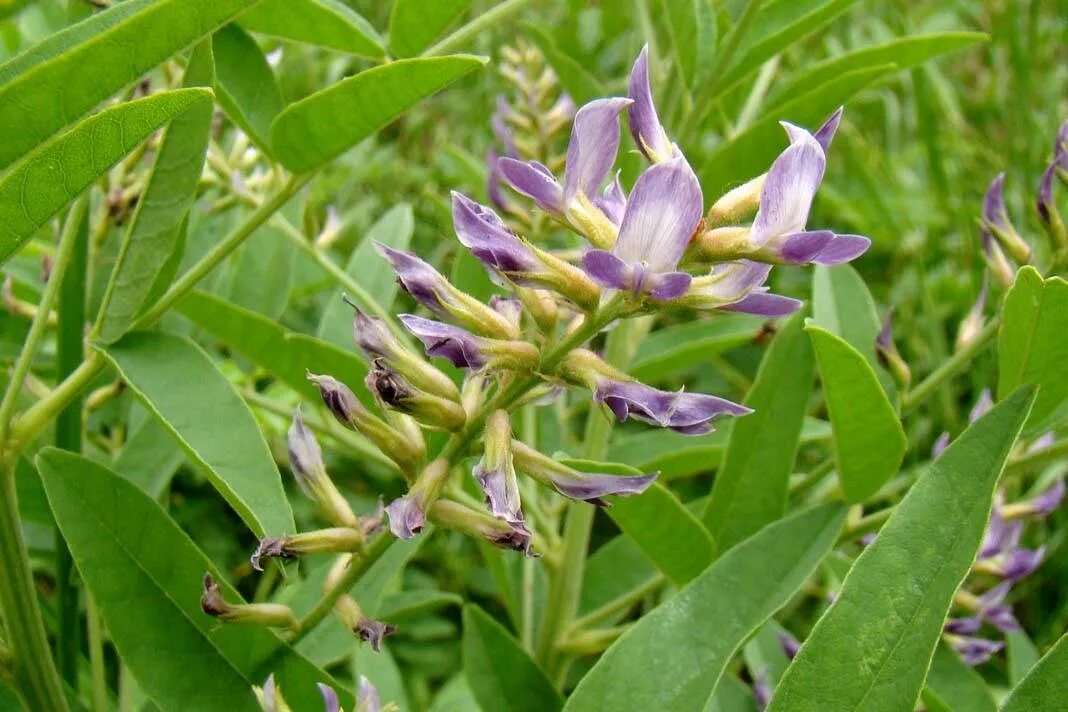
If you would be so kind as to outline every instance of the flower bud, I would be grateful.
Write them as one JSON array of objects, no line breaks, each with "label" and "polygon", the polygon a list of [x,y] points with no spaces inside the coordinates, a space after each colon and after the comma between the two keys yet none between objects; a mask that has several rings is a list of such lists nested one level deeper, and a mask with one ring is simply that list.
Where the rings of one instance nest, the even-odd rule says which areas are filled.
[{"label": "flower bud", "polygon": [[1036,199],[1036,207],[1040,220],[1053,240],[1055,248],[1062,249],[1068,248],[1068,231],[1056,206],[1053,194],[1053,181],[1055,176],[1059,176],[1062,181],[1068,182],[1068,120],[1061,125],[1055,140],[1053,158],[1043,173]]},{"label": "flower bud", "polygon": [[984,198],[982,222],[984,227],[992,233],[1012,258],[1021,264],[1029,263],[1032,253],[1031,248],[1017,231],[1009,219],[1004,199],[1004,173],[1000,173],[991,183]]},{"label": "flower bud", "polygon": [[425,443],[419,433],[405,435],[372,414],[363,407],[349,388],[330,376],[308,373],[308,378],[318,386],[323,401],[341,424],[364,435],[405,472],[413,472],[424,459],[426,454]]},{"label": "flower bud", "polygon": [[542,333],[553,333],[558,323],[560,309],[550,293],[540,289],[529,289],[518,287],[517,294],[522,303]]},{"label": "flower bud", "polygon": [[984,312],[988,290],[988,282],[985,276],[981,289],[976,301],[960,324],[956,340],[956,349],[960,351],[972,343],[978,336],[984,326]]},{"label": "flower bud", "polygon": [[343,595],[337,601],[334,609],[335,613],[345,625],[359,637],[361,641],[370,643],[374,652],[380,652],[383,639],[396,631],[396,627],[390,624],[367,617],[359,605],[351,596]]},{"label": "flower bud", "polygon": [[488,513],[477,511],[452,500],[437,500],[430,511],[432,520],[440,526],[458,531],[469,536],[481,538],[498,547],[508,549],[523,551],[527,557],[536,557],[540,555],[533,552],[533,534],[523,525],[514,525],[492,516]]},{"label": "flower bud", "polygon": [[983,257],[990,271],[1002,286],[1007,288],[1011,286],[1014,280],[1014,272],[999,244],[994,237],[991,231],[981,225],[980,232],[981,246]]},{"label": "flower bud", "polygon": [[448,400],[416,389],[402,376],[391,369],[383,359],[376,359],[366,377],[365,382],[368,388],[382,404],[412,416],[418,421],[430,427],[456,432],[466,424],[466,413],[460,404],[454,400]]},{"label": "flower bud", "polygon": [[761,192],[767,175],[763,174],[743,184],[732,189],[719,198],[709,209],[706,219],[707,224],[715,228],[738,222],[753,215],[759,206]]},{"label": "flower bud", "polygon": [[882,326],[876,338],[875,345],[876,356],[880,362],[894,377],[899,386],[906,390],[911,380],[911,372],[907,364],[898,351],[894,342],[892,331],[892,324],[893,310],[887,313]]},{"label": "flower bud", "polygon": [[449,462],[442,458],[431,462],[420,474],[406,495],[391,502],[385,509],[389,519],[390,530],[397,538],[410,539],[420,532],[425,525],[426,511],[437,498],[449,474]]},{"label": "flower bud", "polygon": [[355,303],[345,298],[346,302],[354,309],[353,335],[356,343],[371,360],[382,359],[418,388],[447,399],[458,400],[458,389],[451,379],[401,343],[382,320],[368,315],[361,311]]},{"label": "flower bud", "polygon": [[275,682],[273,672],[265,682],[262,688],[253,685],[253,691],[263,712],[292,712],[292,708],[287,703],[282,695],[281,689]]},{"label": "flower bud", "polygon": [[537,367],[540,357],[539,349],[525,341],[495,339],[476,336],[458,327],[409,314],[400,314],[401,321],[424,345],[428,356],[444,358],[460,368],[468,368],[475,371],[485,368],[524,371],[530,371]]},{"label": "flower bud", "polygon": [[475,333],[492,338],[511,339],[519,336],[518,329],[490,307],[453,286],[446,278],[430,265],[413,254],[392,249],[380,243],[375,243],[378,250],[392,264],[401,285],[410,295],[440,317],[454,319]]},{"label": "flower bud", "polygon": [[511,452],[511,427],[507,411],[498,410],[490,415],[485,428],[483,457],[475,467],[472,474],[485,495],[487,505],[491,514],[515,527],[525,527],[521,506],[520,494]]},{"label": "flower bud", "polygon": [[229,623],[249,623],[273,627],[297,628],[297,620],[292,610],[287,606],[273,603],[233,604],[227,603],[223,598],[220,586],[207,571],[203,579],[203,590],[201,598],[201,609],[206,614]]},{"label": "flower bud", "polygon": [[291,467],[301,490],[317,503],[330,521],[343,526],[355,526],[357,519],[348,503],[340,493],[328,475],[322,460],[321,451],[315,437],[304,424],[299,408],[295,410],[293,420],[288,432],[287,444]]},{"label": "flower bud", "polygon": [[262,572],[262,560],[272,558],[290,559],[307,554],[322,553],[342,553],[360,551],[365,541],[365,535],[362,529],[343,527],[335,527],[277,538],[269,537],[262,538],[250,559],[253,568]]}]

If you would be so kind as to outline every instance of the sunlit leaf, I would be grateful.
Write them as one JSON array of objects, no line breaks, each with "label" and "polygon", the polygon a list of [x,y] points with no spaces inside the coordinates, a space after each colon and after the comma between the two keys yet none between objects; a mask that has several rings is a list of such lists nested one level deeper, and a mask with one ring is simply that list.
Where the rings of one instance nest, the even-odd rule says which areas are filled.
[{"label": "sunlit leaf", "polygon": [[417,55],[424,50],[461,16],[470,4],[472,0],[396,0],[391,11],[389,30],[389,45],[393,53],[401,57],[409,57]]},{"label": "sunlit leaf", "polygon": [[347,5],[337,0],[264,0],[240,16],[240,24],[250,31],[323,46],[363,56],[377,58],[384,54],[380,39],[371,24],[362,16]]}]

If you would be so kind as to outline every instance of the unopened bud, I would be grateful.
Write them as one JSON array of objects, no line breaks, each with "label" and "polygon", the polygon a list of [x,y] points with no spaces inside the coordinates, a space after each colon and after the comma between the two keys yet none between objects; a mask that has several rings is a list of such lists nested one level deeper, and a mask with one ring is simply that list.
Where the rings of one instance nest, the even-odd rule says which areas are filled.
[{"label": "unopened bud", "polygon": [[372,619],[365,615],[358,603],[351,596],[343,595],[338,599],[334,609],[335,613],[345,625],[359,637],[361,641],[370,643],[375,652],[380,652],[383,639],[396,631],[396,627],[388,623]]},{"label": "unopened bud", "polygon": [[545,290],[518,288],[517,293],[521,301],[533,318],[539,329],[544,333],[553,333],[557,325],[559,314],[559,309],[551,294]]},{"label": "unopened bud", "polygon": [[427,510],[438,497],[449,475],[449,461],[440,457],[426,466],[406,495],[391,502],[385,509],[389,519],[389,526],[392,533],[400,539],[410,539],[420,532],[425,525]]},{"label": "unopened bud", "polygon": [[573,349],[562,361],[559,368],[560,375],[568,380],[584,386],[591,390],[595,390],[603,379],[625,380],[629,377],[603,360],[595,353],[587,349]]},{"label": "unopened bud", "polygon": [[998,175],[990,185],[984,199],[982,221],[985,228],[991,231],[1009,255],[1020,264],[1025,264],[1029,262],[1032,252],[1030,247],[1014,227],[1009,219],[1004,199],[1004,173]]},{"label": "unopened bud", "polygon": [[982,254],[990,272],[1001,285],[1007,288],[1011,286],[1014,280],[1014,272],[998,242],[994,237],[991,231],[980,224],[980,233]]},{"label": "unopened bud", "polygon": [[412,416],[418,421],[430,427],[453,432],[462,428],[466,422],[466,413],[460,404],[454,400],[448,400],[416,389],[404,377],[390,369],[385,360],[377,359],[366,377],[365,382],[370,391],[385,405]]},{"label": "unopened bud", "polygon": [[292,709],[285,700],[282,694],[281,688],[276,683],[272,673],[265,682],[262,688],[253,685],[253,691],[263,712],[292,712]]},{"label": "unopened bud", "polygon": [[203,590],[201,598],[201,608],[204,613],[229,623],[249,623],[273,627],[296,628],[297,620],[289,606],[274,603],[230,604],[224,600],[220,586],[209,573],[205,573],[203,580]]},{"label": "unopened bud", "polygon": [[697,258],[704,262],[727,262],[748,256],[755,249],[750,240],[751,230],[746,227],[735,227],[718,227],[698,232],[689,249]]},{"label": "unopened bud", "polygon": [[360,404],[349,388],[330,376],[323,375],[308,374],[309,379],[316,383],[324,402],[340,423],[364,435],[405,472],[413,472],[425,458],[426,446],[419,432],[402,434],[393,427],[372,414]]},{"label": "unopened bud", "polygon": [[295,412],[288,434],[287,443],[291,467],[301,490],[318,504],[331,522],[345,526],[354,526],[358,522],[348,503],[340,493],[328,475],[323,462],[320,448],[312,432],[304,424],[299,407]]},{"label": "unopened bud", "polygon": [[618,226],[587,196],[583,192],[579,191],[568,204],[565,211],[565,216],[568,222],[595,247],[604,250],[610,250],[615,243],[618,235]]},{"label": "unopened bud", "polygon": [[911,381],[911,371],[897,349],[892,335],[892,326],[893,310],[887,313],[882,326],[876,338],[875,345],[876,356],[880,362],[893,376],[895,380],[903,389],[908,387]]},{"label": "unopened bud", "polygon": [[511,451],[511,427],[507,411],[498,410],[490,415],[485,428],[483,457],[471,472],[485,495],[487,507],[493,516],[506,522],[514,528],[519,527],[525,528],[524,519],[521,508],[520,494]]},{"label": "unopened bud", "polygon": [[762,189],[767,175],[763,174],[727,192],[714,203],[708,212],[706,220],[708,224],[715,227],[737,223],[755,213],[759,206]]},{"label": "unopened bud", "polygon": [[409,314],[400,314],[401,322],[424,344],[428,356],[446,358],[459,368],[467,368],[477,371],[485,368],[524,371],[536,369],[540,359],[540,351],[533,345],[525,341],[497,339],[476,336],[459,327]]},{"label": "unopened bud", "polygon": [[486,512],[478,511],[457,502],[443,499],[435,502],[430,511],[431,518],[437,525],[458,531],[469,536],[483,539],[500,548],[511,549],[524,552],[527,557],[536,557],[541,556],[533,551],[533,533],[523,525],[513,525]]},{"label": "unopened bud", "polygon": [[984,312],[988,289],[988,280],[984,277],[983,285],[976,301],[960,324],[956,340],[956,350],[961,350],[973,343],[983,328],[984,322]]},{"label": "unopened bud", "polygon": [[262,561],[271,558],[289,559],[308,554],[323,553],[347,553],[361,550],[365,541],[365,536],[362,529],[342,527],[335,527],[278,538],[263,537],[249,560],[255,570],[262,571]]},{"label": "unopened bud", "polygon": [[643,493],[655,480],[659,473],[639,474],[596,473],[579,471],[532,448],[515,439],[511,445],[516,469],[543,485],[552,488],[564,496],[603,507],[609,506],[604,497],[608,495],[629,496]]},{"label": "unopened bud", "polygon": [[1036,199],[1036,206],[1041,222],[1052,239],[1055,249],[1062,250],[1068,249],[1068,231],[1056,206],[1053,193],[1053,180],[1058,175],[1062,182],[1068,183],[1068,121],[1064,121],[1055,137],[1053,158],[1043,173]]}]

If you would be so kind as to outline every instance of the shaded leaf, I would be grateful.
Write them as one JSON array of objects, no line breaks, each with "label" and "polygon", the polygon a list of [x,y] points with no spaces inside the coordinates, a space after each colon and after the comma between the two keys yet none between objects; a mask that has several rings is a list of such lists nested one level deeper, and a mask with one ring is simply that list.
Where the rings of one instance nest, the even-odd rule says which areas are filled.
[{"label": "shaded leaf", "polygon": [[775,692],[769,710],[911,710],[918,696],[955,592],[971,566],[988,520],[995,485],[1031,406],[1035,389],[1021,389],[999,404],[955,440],[907,494],[871,545],[866,547],[848,573],[836,601],[818,621]]},{"label": "shaded leaf", "polygon": [[1040,659],[1039,651],[1024,630],[1018,630],[1006,634],[1006,653],[1008,665],[1009,682],[1014,685],[1019,683]]},{"label": "shaded leaf", "polygon": [[755,411],[733,423],[724,460],[715,477],[710,500],[701,518],[720,552],[728,549],[785,513],[789,482],[815,373],[815,363],[811,346],[802,329],[804,316],[798,313],[782,326],[761,362],[756,378],[744,403]]},{"label": "shaded leaf", "polygon": [[731,657],[747,638],[804,583],[834,543],[846,513],[841,505],[830,504],[810,509],[775,522],[723,555],[675,596],[646,615],[611,646],[578,685],[565,707],[571,711],[637,709],[674,710],[700,709],[712,693]]},{"label": "shaded leaf", "polygon": [[[943,643],[936,650],[927,675],[926,685],[921,698],[930,705],[941,704],[952,710],[967,710],[971,712],[995,712],[997,706],[982,676],[971,667],[965,664],[953,650]],[[934,700],[928,700],[933,695]]]},{"label": "shaded leaf", "polygon": [[270,154],[270,126],[286,106],[274,74],[259,46],[253,38],[239,26],[232,24],[217,31],[212,40],[216,65],[216,93],[220,104],[229,118],[249,136],[263,151]]},{"label": "shaded leaf", "polygon": [[[277,118],[271,127],[271,144],[277,157],[287,168],[297,172],[308,170],[344,152],[381,128],[422,99],[435,93],[461,77],[483,66],[486,60],[470,55],[453,55],[442,57],[401,60],[364,71],[290,105]],[[338,123],[337,117],[345,117],[344,122]]]},{"label": "shaded leaf", "polygon": [[45,143],[8,171],[0,181],[0,260],[4,261],[30,238],[36,230],[157,129],[195,104],[211,107],[211,91],[204,89],[180,89],[125,103],[105,110],[83,121],[67,132]]},{"label": "shaded leaf", "polygon": [[1012,691],[1001,707],[1002,712],[1028,712],[1034,710],[1049,710],[1058,708],[1068,696],[1068,635],[1063,635],[1026,676]]},{"label": "shaded leaf", "polygon": [[280,536],[295,531],[292,514],[282,486],[280,475],[257,423],[239,394],[200,347],[183,337],[159,332],[134,332],[102,350],[137,397],[179,441],[192,462],[202,469],[215,487],[257,536]]},{"label": "shaded leaf", "polygon": [[264,0],[240,16],[240,24],[251,31],[318,45],[372,58],[383,57],[384,51],[380,39],[371,24],[352,8],[337,0]]},{"label": "shaded leaf", "polygon": [[165,491],[171,479],[184,460],[184,454],[181,447],[167,429],[153,417],[145,417],[136,429],[132,428],[122,448],[113,460],[113,467],[115,471],[154,499],[158,501]]},{"label": "shaded leaf", "polygon": [[751,315],[737,314],[725,314],[714,319],[685,322],[655,331],[642,341],[628,371],[634,378],[646,383],[670,377],[685,369],[708,362],[709,355],[721,353],[752,340],[759,331],[765,320]]},{"label": "shaded leaf", "polygon": [[860,353],[843,339],[818,326],[810,325],[805,328],[811,337],[820,371],[834,438],[836,466],[843,492],[849,502],[862,502],[872,495],[898,470],[907,447],[907,439],[896,414],[871,367]]},{"label": "shaded leaf", "polygon": [[509,633],[495,620],[472,603],[463,608],[463,652],[464,670],[475,697],[481,707],[488,710],[524,710],[537,711],[561,709],[563,701],[544,673]]}]

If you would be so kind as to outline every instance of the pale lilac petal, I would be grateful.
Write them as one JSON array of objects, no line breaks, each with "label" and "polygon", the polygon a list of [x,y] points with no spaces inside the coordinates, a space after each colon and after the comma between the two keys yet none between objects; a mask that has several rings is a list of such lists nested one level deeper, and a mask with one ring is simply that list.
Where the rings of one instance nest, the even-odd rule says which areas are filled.
[{"label": "pale lilac petal", "polygon": [[865,236],[848,234],[844,235],[835,235],[828,245],[817,254],[811,261],[816,264],[835,265],[849,262],[865,253],[871,245],[871,240]]},{"label": "pale lilac petal", "polygon": [[381,700],[378,692],[376,688],[369,679],[360,674],[359,679],[358,693],[357,712],[381,712],[382,706]]},{"label": "pale lilac petal", "polygon": [[1044,558],[1045,552],[1045,546],[1035,550],[1016,548],[1012,549],[1006,556],[1000,568],[1002,576],[1009,581],[1018,581],[1028,576],[1036,570]]},{"label": "pale lilac petal", "polygon": [[692,281],[692,276],[683,272],[670,272],[651,275],[646,281],[642,290],[658,301],[666,301],[678,298],[686,293]]},{"label": "pale lilac petal", "polygon": [[580,473],[575,475],[555,474],[551,476],[553,486],[560,493],[570,498],[587,501],[603,506],[608,504],[601,499],[607,495],[628,496],[643,493],[655,480],[659,473],[652,473],[638,476],[630,475],[618,475],[603,473]]},{"label": "pale lilac petal", "polygon": [[1048,516],[1059,507],[1064,498],[1066,489],[1065,480],[1059,479],[1055,484],[1037,496],[1028,503],[1032,514],[1036,516],[1043,517]]},{"label": "pale lilac petal", "polygon": [[827,247],[834,238],[834,232],[827,230],[819,230],[794,233],[785,235],[777,247],[777,252],[781,259],[790,264],[801,265],[809,263]]},{"label": "pale lilac petal", "polygon": [[983,203],[983,219],[988,223],[996,228],[1003,230],[1009,230],[1006,205],[1004,199],[1004,188],[1005,172],[998,174],[988,187]]},{"label": "pale lilac petal", "polygon": [[428,356],[446,358],[458,367],[477,370],[483,367],[488,360],[481,351],[479,339],[462,328],[409,314],[400,314],[399,318],[406,328],[422,342]]},{"label": "pale lilac petal", "polygon": [[454,229],[460,242],[466,247],[486,266],[510,276],[537,271],[540,265],[536,257],[493,211],[457,192],[452,192],[452,213]]},{"label": "pale lilac petal", "polygon": [[606,380],[599,385],[595,394],[595,400],[606,405],[621,422],[631,416],[644,422],[668,428],[684,434],[696,435],[712,431],[712,420],[723,415],[740,416],[753,412],[749,408],[718,397],[695,393],[662,391],[634,381]]},{"label": "pale lilac petal", "polygon": [[964,662],[970,666],[977,666],[987,661],[1004,647],[1004,643],[971,637],[954,637],[951,641],[951,646],[960,655]]},{"label": "pale lilac petal", "polygon": [[826,153],[835,135],[840,123],[844,109],[842,106],[835,110],[813,135]]},{"label": "pale lilac petal", "polygon": [[336,691],[331,687],[323,683],[317,683],[317,686],[323,699],[324,707],[324,712],[341,712],[340,702]]},{"label": "pale lilac petal", "polygon": [[988,388],[984,388],[981,392],[978,398],[969,413],[969,423],[974,423],[991,409],[993,405],[993,400],[991,392]]},{"label": "pale lilac petal", "polygon": [[559,215],[563,210],[563,194],[561,186],[546,167],[534,161],[525,162],[502,156],[497,162],[497,167],[503,177],[516,191],[533,199],[542,210]]},{"label": "pale lilac petal", "polygon": [[931,455],[931,459],[936,459],[943,453],[950,443],[950,434],[947,432],[943,432],[938,437],[932,446]]},{"label": "pale lilac petal", "polygon": [[484,493],[489,511],[493,516],[510,524],[522,524],[523,520],[519,490],[513,472],[507,472],[501,469],[488,469],[480,462],[472,471],[473,476]]},{"label": "pale lilac petal", "polygon": [[500,157],[494,149],[491,148],[487,150],[486,159],[487,174],[486,185],[486,190],[487,196],[492,204],[499,210],[506,211],[510,209],[510,203],[501,188],[502,175],[499,169],[498,164]]},{"label": "pale lilac petal", "polygon": [[628,84],[628,96],[634,102],[627,108],[629,128],[636,146],[652,162],[668,159],[673,153],[673,147],[660,121],[653,100],[649,76],[648,57],[648,45],[642,49],[632,68]]},{"label": "pale lilac petal", "polygon": [[793,660],[799,651],[801,646],[799,642],[794,636],[787,632],[779,632],[777,636],[780,646],[784,654],[788,659]]},{"label": "pale lilac petal", "polygon": [[440,315],[448,314],[442,304],[440,295],[447,287],[447,280],[431,265],[412,253],[395,249],[376,241],[374,244],[377,251],[390,262],[396,273],[398,281],[403,289],[415,299],[432,311]]},{"label": "pale lilac petal", "polygon": [[620,181],[620,175],[618,171],[614,180],[608,184],[600,196],[595,199],[594,203],[605,215],[613,223],[618,226],[621,222],[626,208],[627,198]]},{"label": "pale lilac petal", "polygon": [[744,313],[773,318],[787,316],[796,312],[803,306],[803,301],[781,295],[763,292],[751,294],[736,302],[724,306],[719,309],[724,311]]},{"label": "pale lilac petal", "polygon": [[750,241],[757,246],[763,245],[775,237],[804,231],[815,194],[822,180],[826,164],[824,150],[811,134],[804,132],[804,136],[799,136],[783,151],[770,168],[761,191],[760,203],[750,234]]},{"label": "pale lilac petal", "polygon": [[567,153],[564,182],[564,202],[569,203],[579,191],[592,200],[599,192],[616,159],[620,138],[618,113],[632,101],[625,98],[594,99],[578,110],[575,117]]},{"label": "pale lilac petal", "polygon": [[982,618],[979,616],[970,616],[965,618],[951,618],[947,619],[943,627],[944,632],[959,635],[973,635],[981,629],[982,625]]},{"label": "pale lilac petal", "polygon": [[995,605],[984,611],[983,615],[986,621],[1003,633],[1011,633],[1021,630],[1021,626],[1015,617],[1011,607],[1006,605]]},{"label": "pale lilac petal", "polygon": [[509,530],[505,532],[494,532],[487,535],[487,539],[496,546],[524,552],[525,556],[529,558],[537,558],[541,555],[532,552],[533,535],[523,522],[508,522]]},{"label": "pale lilac petal", "polygon": [[612,250],[613,254],[631,265],[644,265],[652,272],[668,272],[674,270],[700,222],[703,210],[703,197],[698,179],[684,158],[680,157],[653,166],[645,170],[635,183],[621,224],[617,241]]},{"label": "pale lilac petal", "polygon": [[593,280],[602,286],[619,290],[629,290],[632,284],[633,270],[631,266],[611,253],[606,251],[592,249],[585,252],[582,258],[584,270]]},{"label": "pale lilac petal", "polygon": [[388,516],[390,531],[397,537],[401,539],[411,539],[425,527],[425,513],[423,512],[421,500],[416,497],[402,497],[394,500],[384,508]]}]

